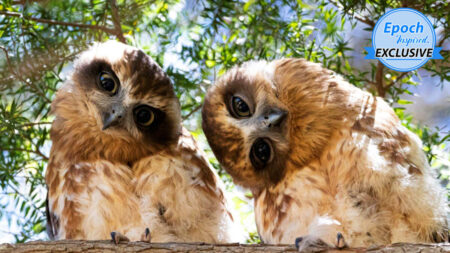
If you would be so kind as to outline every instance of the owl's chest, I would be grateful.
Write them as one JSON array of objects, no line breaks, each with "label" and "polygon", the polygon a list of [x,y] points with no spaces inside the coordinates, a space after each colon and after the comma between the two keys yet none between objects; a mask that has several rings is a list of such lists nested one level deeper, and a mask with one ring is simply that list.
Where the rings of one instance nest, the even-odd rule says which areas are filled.
[{"label": "owl's chest", "polygon": [[107,239],[111,231],[127,231],[133,228],[137,228],[136,239],[146,227],[153,227],[145,222],[145,217],[155,217],[151,220],[156,222],[163,221],[165,212],[170,207],[166,200],[171,198],[170,196],[176,193],[171,185],[174,179],[178,179],[182,182],[186,182],[188,177],[187,172],[181,167],[177,167],[178,162],[170,158],[164,157],[156,157],[142,160],[137,168],[131,168],[125,165],[117,164],[106,161],[98,161],[94,163],[80,163],[60,169],[54,180],[49,180],[49,199],[50,209],[59,219],[61,226],[59,233],[59,238],[70,238]]},{"label": "owl's chest", "polygon": [[[255,200],[255,213],[258,230],[264,241],[268,243],[293,243],[296,237],[319,233],[322,227],[333,224],[335,231],[344,231],[348,236],[347,241],[357,245],[363,245],[375,242],[386,242],[385,227],[389,226],[388,218],[379,197],[372,192],[374,183],[370,180],[376,180],[393,171],[386,164],[377,150],[377,146],[372,143],[362,145],[356,141],[367,140],[365,136],[356,135],[352,138],[340,138],[333,142],[325,149],[321,158],[300,169],[290,173],[276,188],[264,190]],[[377,219],[376,223],[370,222]]]},{"label": "owl's chest", "polygon": [[294,179],[286,180],[282,186],[275,191],[265,190],[255,199],[255,215],[258,231],[264,242],[269,243],[293,243],[295,238],[308,234],[308,228],[311,222],[319,215],[326,213],[330,208],[333,203],[331,195],[326,186],[320,183],[321,179],[317,176],[309,175],[305,177],[297,176]]}]

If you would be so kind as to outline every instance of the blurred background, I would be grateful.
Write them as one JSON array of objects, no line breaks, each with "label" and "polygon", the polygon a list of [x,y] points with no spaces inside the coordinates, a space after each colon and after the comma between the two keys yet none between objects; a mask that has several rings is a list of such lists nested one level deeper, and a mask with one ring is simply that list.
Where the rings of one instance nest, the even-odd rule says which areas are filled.
[{"label": "blurred background", "polygon": [[[254,0],[244,1],[188,0],[184,1],[132,0],[1,0],[0,10],[0,243],[47,239],[45,232],[45,205],[46,189],[44,178],[50,148],[49,131],[53,117],[50,113],[50,104],[57,90],[71,72],[72,62],[80,52],[96,41],[117,40],[141,48],[161,65],[173,81],[182,106],[183,123],[200,143],[226,185],[228,198],[247,236],[247,242],[259,242],[252,211],[252,195],[243,189],[237,189],[213,156],[201,130],[200,110],[205,92],[218,76],[234,65],[248,60],[261,59],[269,60],[284,57],[299,57],[318,62],[342,75],[352,84],[383,98],[391,104],[404,125],[419,136],[424,142],[424,149],[432,166],[445,188],[449,189],[448,179],[450,175],[450,60],[449,19],[450,7],[448,1],[377,0],[373,1],[348,0],[320,1]],[[443,60],[431,60],[419,70],[410,72],[396,72],[386,68],[376,60],[364,60],[364,47],[371,45],[371,32],[377,20],[388,10],[401,7],[415,8],[425,14],[435,26],[438,46],[442,47]]]}]

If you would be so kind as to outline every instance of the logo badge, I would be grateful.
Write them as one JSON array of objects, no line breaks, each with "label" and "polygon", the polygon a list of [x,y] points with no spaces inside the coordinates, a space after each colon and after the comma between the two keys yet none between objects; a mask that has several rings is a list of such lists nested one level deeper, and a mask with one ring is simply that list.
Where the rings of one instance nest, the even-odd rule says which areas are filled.
[{"label": "logo badge", "polygon": [[435,47],[436,43],[436,36],[432,24],[426,16],[416,10],[408,8],[400,8],[389,11],[379,19],[374,28],[372,35],[372,47],[366,47],[368,54],[364,59],[378,59],[387,67],[393,70],[404,72],[415,70],[419,68],[423,65],[430,59],[444,59],[439,53],[442,49],[439,47]]}]

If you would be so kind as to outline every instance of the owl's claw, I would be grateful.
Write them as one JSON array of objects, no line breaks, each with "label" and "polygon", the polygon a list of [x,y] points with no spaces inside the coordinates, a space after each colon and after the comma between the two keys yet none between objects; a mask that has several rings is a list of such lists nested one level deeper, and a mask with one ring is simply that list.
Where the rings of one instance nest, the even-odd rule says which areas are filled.
[{"label": "owl's claw", "polygon": [[329,246],[328,244],[321,240],[321,239],[310,236],[303,236],[305,237],[300,237],[296,238],[295,243],[296,249],[300,252],[314,252],[318,251],[314,248],[319,248],[318,250],[323,250],[323,248]]},{"label": "owl's claw", "polygon": [[297,250],[302,252],[304,251],[308,252],[313,251],[314,253],[317,247],[319,251],[323,250],[323,247],[334,247],[338,249],[342,249],[347,247],[348,246],[346,242],[342,233],[338,232],[336,238],[336,242],[332,245],[328,243],[325,242],[319,238],[308,236],[300,237],[296,238],[295,243]]},{"label": "owl's claw", "polygon": [[130,241],[129,238],[128,238],[124,235],[119,232],[113,231],[112,233],[111,231],[111,236],[112,240],[116,245],[120,243],[121,242],[126,242]]},{"label": "owl's claw", "polygon": [[347,246],[347,245],[343,236],[339,231],[337,234],[337,240],[336,247],[339,249],[346,248]]},{"label": "owl's claw", "polygon": [[141,236],[141,241],[150,243],[151,241],[151,234],[149,228],[146,228],[144,232]]},{"label": "owl's claw", "polygon": [[304,239],[301,237],[299,237],[295,239],[295,246],[298,250],[300,246],[300,242]]}]

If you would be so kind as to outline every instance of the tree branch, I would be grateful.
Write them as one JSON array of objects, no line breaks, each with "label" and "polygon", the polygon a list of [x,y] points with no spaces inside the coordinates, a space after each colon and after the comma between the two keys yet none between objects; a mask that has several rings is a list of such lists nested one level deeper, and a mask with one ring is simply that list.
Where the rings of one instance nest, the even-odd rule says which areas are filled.
[{"label": "tree branch", "polygon": [[32,127],[40,125],[50,125],[53,123],[51,122],[32,122],[28,123],[22,124],[18,127]]},{"label": "tree branch", "polygon": [[403,72],[403,73],[399,75],[396,79],[389,83],[385,88],[385,90],[387,90],[391,87],[395,85],[398,81],[402,79],[408,74],[410,73],[408,72]]},{"label": "tree branch", "polygon": [[353,14],[352,16],[359,21],[368,25],[373,28],[374,28],[376,23],[368,18],[369,17],[364,17],[360,16],[357,14]]},{"label": "tree branch", "polygon": [[121,26],[120,17],[118,11],[116,0],[110,0],[111,11],[112,15],[112,19],[115,29],[114,31],[117,37],[121,42],[126,44],[126,40],[124,36],[123,37],[123,32]]},{"label": "tree branch", "polygon": [[375,85],[377,90],[378,96],[384,98],[386,93],[386,90],[384,86],[384,79],[383,75],[384,65],[380,62],[382,61],[378,61],[376,74],[375,77]]},{"label": "tree branch", "polygon": [[26,196],[17,189],[18,188],[10,184],[7,185],[15,192],[15,193],[19,195],[28,203],[36,210],[39,211],[44,215],[45,215],[45,212],[41,211],[41,209],[42,208],[37,207],[32,199],[31,200],[29,196]]},{"label": "tree branch", "polygon": [[[353,17],[359,21],[368,25],[372,28],[374,28],[376,23],[372,20],[367,17],[358,15],[359,14],[353,13],[346,13]],[[332,1],[330,0],[331,3],[338,8],[340,8],[342,7],[338,5],[340,4],[335,1]]]},{"label": "tree branch", "polygon": [[187,119],[196,112],[200,109],[202,108],[202,104],[199,105],[192,110],[186,115],[182,117],[182,119],[183,121]]},{"label": "tree branch", "polygon": [[4,148],[0,147],[0,151],[10,151],[15,152],[13,151],[24,152],[31,153],[35,154],[39,156],[43,159],[47,161],[48,161],[49,158],[42,153],[39,149],[33,150],[18,148]]},{"label": "tree branch", "polygon": [[[186,252],[246,252],[250,253],[269,252],[298,252],[294,245],[285,244],[283,245],[257,244],[216,244],[194,243],[156,243],[134,242],[122,243],[116,245],[110,241],[89,241],[64,240],[60,241],[37,241],[19,244],[0,244],[0,253],[13,252],[89,252]],[[318,247],[311,247],[309,252],[337,252],[341,253],[358,252],[378,253],[385,252],[399,253],[408,252],[415,252],[419,253],[423,252],[438,253],[450,251],[450,243],[436,244],[421,244],[399,243],[396,244],[366,248],[353,248],[338,250],[324,246]]]},{"label": "tree branch", "polygon": [[445,40],[449,38],[448,37],[444,35],[446,34],[445,30],[442,30],[441,33],[442,33],[442,37],[437,46],[440,47],[442,47]]},{"label": "tree branch", "polygon": [[5,54],[8,67],[13,75],[33,89],[36,93],[42,97],[47,103],[51,103],[50,99],[47,98],[45,93],[42,92],[37,86],[30,82],[26,80],[19,74],[14,70],[10,61],[8,51],[2,46],[0,46],[0,48]]},{"label": "tree branch", "polygon": [[46,0],[16,0],[11,3],[14,5],[24,5],[28,3],[38,2],[42,2]]},{"label": "tree branch", "polygon": [[43,23],[55,25],[69,26],[74,27],[84,28],[96,30],[101,30],[114,35],[118,36],[115,30],[104,26],[86,24],[69,22],[60,21],[45,19],[30,17],[24,16],[20,13],[16,12],[4,11],[0,11],[0,15],[2,15],[16,17],[22,18],[26,20],[31,20],[39,23]]}]

